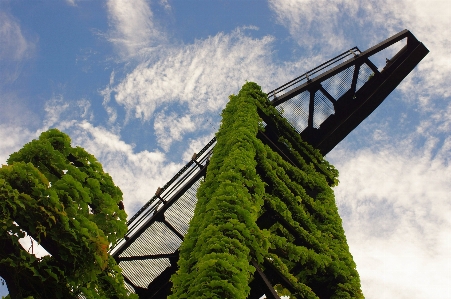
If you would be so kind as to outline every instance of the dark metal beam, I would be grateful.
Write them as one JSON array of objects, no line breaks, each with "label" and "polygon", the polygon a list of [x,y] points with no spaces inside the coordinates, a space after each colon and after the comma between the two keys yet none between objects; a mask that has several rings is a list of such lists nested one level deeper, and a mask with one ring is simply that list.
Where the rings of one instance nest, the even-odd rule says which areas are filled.
[{"label": "dark metal beam", "polygon": [[172,283],[169,278],[177,271],[177,264],[171,262],[171,266],[166,268],[159,276],[157,276],[148,286],[147,296],[143,298],[150,299],[160,299],[167,298],[167,296],[171,294]]},{"label": "dark metal beam", "polygon": [[136,291],[136,290],[138,287],[132,282],[124,275],[123,274],[124,281],[128,284]]},{"label": "dark metal beam", "polygon": [[361,64],[368,60],[369,57],[382,50],[388,47],[405,38],[408,38],[408,41],[412,44],[419,43],[412,34],[409,30],[404,30],[399,33],[389,38],[365,51],[354,57],[327,71],[297,87],[280,96],[278,96],[276,100],[272,101],[272,105],[276,106],[307,90],[310,88],[310,85],[319,83],[339,73],[353,65],[357,64]]},{"label": "dark metal beam", "polygon": [[309,90],[310,94],[309,105],[308,125],[308,127],[313,128],[314,107],[315,105],[314,101],[316,92],[316,90]]},{"label": "dark metal beam", "polygon": [[119,262],[124,261],[146,260],[151,259],[157,259],[168,258],[168,259],[177,257],[178,255],[177,251],[176,253],[162,254],[144,255],[140,256],[136,256],[118,257],[117,259]]},{"label": "dark metal beam", "polygon": [[264,264],[263,264],[265,268],[264,273],[272,285],[280,284],[290,291],[292,294],[296,294],[296,289],[294,285],[272,264],[269,260],[265,259]]},{"label": "dark metal beam", "polygon": [[352,93],[355,93],[356,89],[357,81],[361,64],[356,64],[354,67],[354,69],[352,81],[350,89]]},{"label": "dark metal beam", "polygon": [[405,49],[402,53],[398,53],[378,76],[374,77],[363,86],[360,90],[355,93],[355,100],[353,100],[351,94],[345,94],[342,99],[337,100],[342,103],[341,109],[337,109],[335,115],[332,115],[324,121],[319,130],[312,136],[304,136],[306,141],[310,143],[324,155],[330,151],[379,106],[384,100],[429,52],[429,51],[422,43],[418,43],[413,49]]},{"label": "dark metal beam", "polygon": [[[172,177],[170,181],[165,184],[161,190],[162,193],[166,191],[168,190],[166,189],[171,189],[171,187],[177,180],[181,178],[181,177],[190,167],[194,162],[190,161]],[[153,196],[149,201],[140,208],[140,210],[133,215],[127,223],[128,224],[130,230],[130,225],[132,225],[146,210],[147,209],[154,203],[157,198],[157,196]],[[216,141],[216,137],[213,137],[208,143],[197,155],[197,157],[200,157],[204,153],[209,150]]]},{"label": "dark metal beam", "polygon": [[336,102],[337,104],[337,100],[331,96],[327,90],[325,90],[323,86],[320,84],[319,92],[320,90],[321,92],[321,93],[325,95],[328,100],[334,105],[334,109],[335,107]]},{"label": "dark metal beam", "polygon": [[376,75],[380,73],[377,67],[367,58],[364,62],[364,64],[368,65],[374,73]]},{"label": "dark metal beam", "polygon": [[161,213],[162,217],[160,217],[157,221],[161,222],[162,223],[168,227],[173,233],[177,235],[177,237],[183,241],[184,240],[184,236],[173,227],[165,218],[163,213]]},{"label": "dark metal beam", "polygon": [[[259,296],[265,294],[267,299],[280,299],[280,298],[273,286],[269,281],[265,274],[254,260],[252,260],[251,263],[255,268],[256,272],[254,275],[254,278],[256,281],[253,288],[258,290],[258,292],[256,292],[251,289],[251,293],[248,299],[250,299],[256,295]],[[257,294],[263,291],[265,293],[261,294]]]}]

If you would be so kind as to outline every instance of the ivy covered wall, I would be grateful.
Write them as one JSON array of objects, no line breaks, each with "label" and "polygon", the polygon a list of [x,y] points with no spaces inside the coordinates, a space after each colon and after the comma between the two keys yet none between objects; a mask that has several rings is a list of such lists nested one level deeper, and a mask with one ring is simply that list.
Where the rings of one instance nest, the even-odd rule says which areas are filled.
[{"label": "ivy covered wall", "polygon": [[284,277],[283,282],[275,286],[278,292],[294,298],[363,298],[358,274],[348,247],[336,205],[332,188],[338,182],[336,169],[323,159],[320,153],[301,140],[299,135],[268,101],[266,95],[257,84],[250,82],[244,85],[238,95],[232,95],[222,114],[222,123],[217,135],[217,144],[207,170],[207,174],[197,193],[198,201],[188,232],[180,249],[179,269],[173,277],[173,294],[168,298],[248,298],[256,269],[252,266],[253,262],[279,277]]}]

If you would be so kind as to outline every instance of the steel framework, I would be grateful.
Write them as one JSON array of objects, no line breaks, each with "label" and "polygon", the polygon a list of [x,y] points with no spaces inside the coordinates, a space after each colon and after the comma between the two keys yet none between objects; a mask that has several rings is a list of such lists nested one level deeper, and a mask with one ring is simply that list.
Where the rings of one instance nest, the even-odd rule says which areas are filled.
[{"label": "steel framework", "polygon": [[[347,51],[268,93],[268,97],[272,103],[302,137],[306,141],[318,149],[324,155],[330,151],[379,106],[383,101],[430,51],[407,30],[404,30],[363,52],[356,47]],[[170,277],[177,269],[178,249],[186,233],[196,205],[196,191],[206,172],[209,159],[216,142],[215,137],[164,186],[158,189],[154,196],[128,221],[129,229],[125,237],[110,252],[122,269],[127,288],[142,298],[166,298],[170,292],[171,286]],[[254,265],[257,269],[255,277],[251,284],[251,293],[249,298],[259,298],[265,294],[267,298],[279,298],[273,287],[278,282],[289,288],[289,283],[269,265],[265,265],[264,272],[258,265]],[[263,118],[268,128],[258,136],[264,143],[268,144],[289,162],[291,157],[277,146],[277,132],[271,129],[271,119]],[[379,68],[369,59],[383,53],[393,54],[393,49],[398,48],[400,43],[404,46]],[[265,222],[265,217],[278,221],[289,230],[289,226],[279,216],[263,214],[258,225]]]}]

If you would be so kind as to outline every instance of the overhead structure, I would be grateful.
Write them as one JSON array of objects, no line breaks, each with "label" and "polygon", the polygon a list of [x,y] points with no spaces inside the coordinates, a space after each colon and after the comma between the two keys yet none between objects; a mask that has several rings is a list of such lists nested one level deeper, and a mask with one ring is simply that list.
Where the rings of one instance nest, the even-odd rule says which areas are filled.
[{"label": "overhead structure", "polygon": [[[411,32],[404,30],[362,53],[356,46],[267,94],[271,103],[302,138],[324,155],[331,150],[379,106],[383,101],[429,52],[425,46],[415,38]],[[156,193],[128,222],[129,230],[124,239],[111,249],[111,253],[122,269],[127,288],[142,298],[165,298],[170,294],[172,285],[169,279],[176,272],[180,246],[187,232],[197,201],[196,192],[205,175],[217,139],[213,138],[203,149],[164,186],[158,189]],[[269,265],[254,264],[256,271],[251,286],[250,298],[259,298],[264,294],[269,298],[279,298],[273,287],[276,284],[293,291],[292,286]],[[279,139],[281,137],[273,118],[260,113],[266,130],[256,136],[265,144],[269,146],[288,163],[296,165],[292,154],[281,147]],[[289,231],[290,227],[279,213],[264,213],[256,223],[263,227],[275,221]]]}]

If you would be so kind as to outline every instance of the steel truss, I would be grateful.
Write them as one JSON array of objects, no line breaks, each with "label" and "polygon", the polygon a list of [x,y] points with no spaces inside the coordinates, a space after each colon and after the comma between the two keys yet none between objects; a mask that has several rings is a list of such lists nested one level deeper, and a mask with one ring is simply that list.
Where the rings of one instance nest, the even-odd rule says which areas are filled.
[{"label": "steel truss", "polygon": [[[318,149],[324,155],[330,151],[379,106],[383,101],[430,51],[406,29],[395,35],[363,52],[356,47],[345,52],[272,91],[267,94],[272,103],[300,134],[303,139]],[[142,298],[166,298],[170,292],[171,285],[170,277],[177,269],[178,249],[186,233],[196,205],[196,191],[205,175],[210,156],[216,141],[214,137],[204,148],[163,187],[158,189],[156,193],[128,222],[129,230],[126,235],[110,252],[122,269],[127,288]],[[293,289],[288,280],[268,263],[264,271],[253,261],[256,271],[254,279],[251,283],[251,293],[249,298],[259,298],[264,294],[269,298],[279,298],[273,287],[276,284],[281,284],[289,290]],[[269,125],[265,133],[259,133],[258,137],[286,160],[292,163],[289,155],[279,148],[276,135]],[[404,42],[404,46],[380,69],[369,59],[400,42]],[[279,222],[290,232],[290,226],[282,217],[273,211],[262,214],[257,223],[262,228],[275,222]],[[266,125],[272,121],[265,119]]]}]

